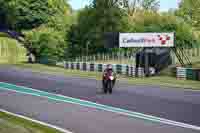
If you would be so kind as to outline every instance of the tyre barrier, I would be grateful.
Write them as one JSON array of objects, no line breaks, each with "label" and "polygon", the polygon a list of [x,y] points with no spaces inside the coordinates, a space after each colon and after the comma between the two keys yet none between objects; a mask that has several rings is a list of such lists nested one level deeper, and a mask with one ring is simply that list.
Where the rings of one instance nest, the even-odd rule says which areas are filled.
[{"label": "tyre barrier", "polygon": [[118,74],[122,74],[122,65],[117,64],[116,67],[116,73]]},{"label": "tyre barrier", "polygon": [[79,64],[79,70],[83,71],[83,63],[81,61]]},{"label": "tyre barrier", "polygon": [[69,63],[68,62],[64,62],[64,67],[65,69],[69,69],[69,64],[68,66]]},{"label": "tyre barrier", "polygon": [[85,63],[83,63],[83,71],[87,71],[87,64]]},{"label": "tyre barrier", "polygon": [[[83,71],[94,71],[103,72],[105,68],[106,70],[107,64],[98,64],[94,63],[78,62],[64,62],[63,64],[65,69],[75,69]],[[137,68],[134,66],[122,64],[123,65],[117,64],[113,64],[112,66],[114,71],[118,74],[121,74],[132,77],[143,77],[145,76],[144,72],[144,68]],[[180,80],[196,80],[200,81],[200,69],[188,68],[178,67],[174,70],[176,71],[176,78]]]},{"label": "tyre barrier", "polygon": [[90,63],[86,63],[86,71],[90,71]]},{"label": "tyre barrier", "polygon": [[127,75],[127,65],[123,65],[125,64],[121,65],[121,72],[123,75]]},{"label": "tyre barrier", "polygon": [[90,66],[90,70],[88,70],[94,72],[95,69],[94,64],[87,64]]},{"label": "tyre barrier", "polygon": [[76,66],[77,70],[80,70],[80,63],[77,63],[77,68]]},{"label": "tyre barrier", "polygon": [[128,68],[128,76],[133,77],[135,77],[135,73],[136,75],[135,71],[135,67],[131,66],[128,66],[129,70]]},{"label": "tyre barrier", "polygon": [[98,72],[102,72],[103,70],[103,65],[102,64],[98,64]]},{"label": "tyre barrier", "polygon": [[[64,62],[64,68],[68,69],[77,70],[86,71],[90,71],[94,72],[95,71],[102,72],[107,68],[107,64],[98,64],[94,63],[78,62]],[[130,66],[125,64],[119,65],[121,64],[112,64],[113,69],[117,74],[121,74],[132,77],[135,77],[135,68],[134,66]]]},{"label": "tyre barrier", "polygon": [[193,80],[200,81],[200,69],[189,68],[177,67],[176,70],[176,75],[177,79],[186,80]]},{"label": "tyre barrier", "polygon": [[77,70],[77,63],[75,63],[77,62],[73,63],[74,70]]},{"label": "tyre barrier", "polygon": [[74,63],[71,63],[71,69],[74,70]]},{"label": "tyre barrier", "polygon": [[98,71],[98,64],[94,64],[94,71]]},{"label": "tyre barrier", "polygon": [[138,77],[140,77],[141,78],[145,76],[144,72],[144,68],[140,67],[138,69]]},{"label": "tyre barrier", "polygon": [[66,63],[68,64],[68,69],[71,69],[71,62]]},{"label": "tyre barrier", "polygon": [[112,64],[113,69],[116,73],[117,69],[116,64]]},{"label": "tyre barrier", "polygon": [[200,81],[200,69],[198,69],[197,75],[198,79],[196,80]]},{"label": "tyre barrier", "polygon": [[182,80],[186,80],[186,74],[187,76],[186,72],[186,68],[181,67],[177,67],[176,75],[177,79]]},{"label": "tyre barrier", "polygon": [[200,70],[198,69],[187,68],[187,73],[186,71],[187,75],[187,79],[190,80],[199,80],[199,74],[198,74]]}]

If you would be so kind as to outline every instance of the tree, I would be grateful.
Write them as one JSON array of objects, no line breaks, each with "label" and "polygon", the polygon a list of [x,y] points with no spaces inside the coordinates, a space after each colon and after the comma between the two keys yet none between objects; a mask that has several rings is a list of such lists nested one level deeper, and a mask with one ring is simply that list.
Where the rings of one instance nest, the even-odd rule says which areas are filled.
[{"label": "tree", "polygon": [[0,7],[0,11],[1,17],[2,17],[0,21],[5,21],[2,23],[4,23],[9,27],[13,29],[19,30],[28,30],[39,27],[41,25],[46,23],[53,17],[60,15],[66,15],[70,14],[71,10],[70,7],[65,0],[9,0],[3,1],[5,0],[0,0],[0,4],[4,6],[2,6]]},{"label": "tree", "polygon": [[5,2],[4,0],[0,0],[0,6],[1,4],[0,9],[0,28],[7,28],[11,27],[13,21],[15,17],[14,16],[14,11],[12,7],[10,6],[14,4],[11,2],[13,0],[8,0]]},{"label": "tree", "polygon": [[200,0],[182,0],[179,6],[179,8],[176,14],[181,17],[186,21],[191,24],[192,24],[193,27],[200,28]]},{"label": "tree", "polygon": [[40,26],[41,24],[49,22],[48,21],[49,16],[53,15],[49,7],[48,1],[46,0],[22,0],[15,0],[15,4],[12,6],[15,12],[15,18],[14,28],[19,30],[24,29],[32,29]]},{"label": "tree", "polygon": [[78,54],[85,54],[83,53],[93,54],[97,52],[105,52],[107,49],[104,48],[104,44],[103,40],[104,38],[104,34],[107,32],[121,32],[126,31],[128,22],[126,19],[127,17],[124,11],[116,4],[114,0],[93,0],[93,2],[87,7],[80,11],[78,16],[77,23],[73,26],[69,32],[68,37],[67,36],[69,43],[69,47],[70,49]]},{"label": "tree", "polygon": [[143,0],[141,3],[142,8],[145,10],[147,10],[158,11],[160,6],[160,2],[157,0]]},{"label": "tree", "polygon": [[[65,54],[65,50],[67,47],[67,43],[65,38],[66,36],[66,32],[69,28],[72,22],[71,21],[71,9],[65,0],[49,0],[48,3],[48,7],[49,13],[45,14],[48,18],[44,20],[46,21],[40,24],[38,22],[38,26],[34,26],[31,24],[26,26],[31,26],[33,29],[27,31],[26,29],[24,32],[25,36],[25,40],[24,42],[25,46],[28,50],[31,53],[35,56],[37,61],[44,57],[56,60],[59,59],[64,59]],[[36,25],[35,21],[33,24]],[[38,15],[40,16],[40,12]],[[37,5],[36,7],[33,8],[37,8]]]},{"label": "tree", "polygon": [[53,29],[51,28],[41,27],[37,29],[35,29],[26,33],[25,43],[25,47],[35,56],[36,60],[37,61],[44,57],[45,57],[56,60],[63,59],[64,59],[64,55],[67,45],[65,42],[64,36],[62,32],[56,31]]},{"label": "tree", "polygon": [[176,39],[175,43],[176,47],[192,47],[198,43],[194,36],[192,32],[192,26],[189,24],[179,19],[175,16],[170,14],[161,14],[153,12],[149,12],[147,11],[142,13],[141,12],[136,14],[136,18],[138,18],[133,22],[135,23],[131,22],[131,27],[129,32],[174,32],[176,37]]},{"label": "tree", "polygon": [[160,1],[158,0],[117,0],[119,4],[119,6],[120,4],[122,8],[126,9],[127,12],[129,16],[134,16],[135,13],[139,10],[139,11],[141,10],[145,10],[158,11],[158,10],[160,6]]}]

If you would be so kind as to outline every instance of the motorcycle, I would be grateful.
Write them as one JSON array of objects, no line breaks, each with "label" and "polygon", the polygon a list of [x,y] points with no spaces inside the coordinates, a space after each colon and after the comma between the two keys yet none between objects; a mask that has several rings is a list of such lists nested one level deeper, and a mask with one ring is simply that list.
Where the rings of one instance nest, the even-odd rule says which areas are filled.
[{"label": "motorcycle", "polygon": [[113,72],[109,72],[105,74],[104,73],[103,86],[103,90],[105,94],[108,92],[111,94],[113,91],[113,89],[115,82],[116,79],[114,73]]}]

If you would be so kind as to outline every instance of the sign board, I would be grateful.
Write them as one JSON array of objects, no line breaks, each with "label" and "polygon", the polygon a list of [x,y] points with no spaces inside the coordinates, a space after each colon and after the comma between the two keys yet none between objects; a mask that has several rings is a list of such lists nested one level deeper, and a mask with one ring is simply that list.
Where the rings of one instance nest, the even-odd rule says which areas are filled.
[{"label": "sign board", "polygon": [[119,36],[119,46],[122,47],[174,47],[174,33],[120,33]]}]

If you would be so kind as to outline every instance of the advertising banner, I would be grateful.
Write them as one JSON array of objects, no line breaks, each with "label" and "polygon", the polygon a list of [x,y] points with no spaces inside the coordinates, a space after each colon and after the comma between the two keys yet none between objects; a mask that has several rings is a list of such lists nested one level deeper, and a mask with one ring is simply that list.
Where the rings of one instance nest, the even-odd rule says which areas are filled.
[{"label": "advertising banner", "polygon": [[174,33],[120,33],[119,38],[119,46],[122,47],[126,48],[127,47],[174,47]]}]

